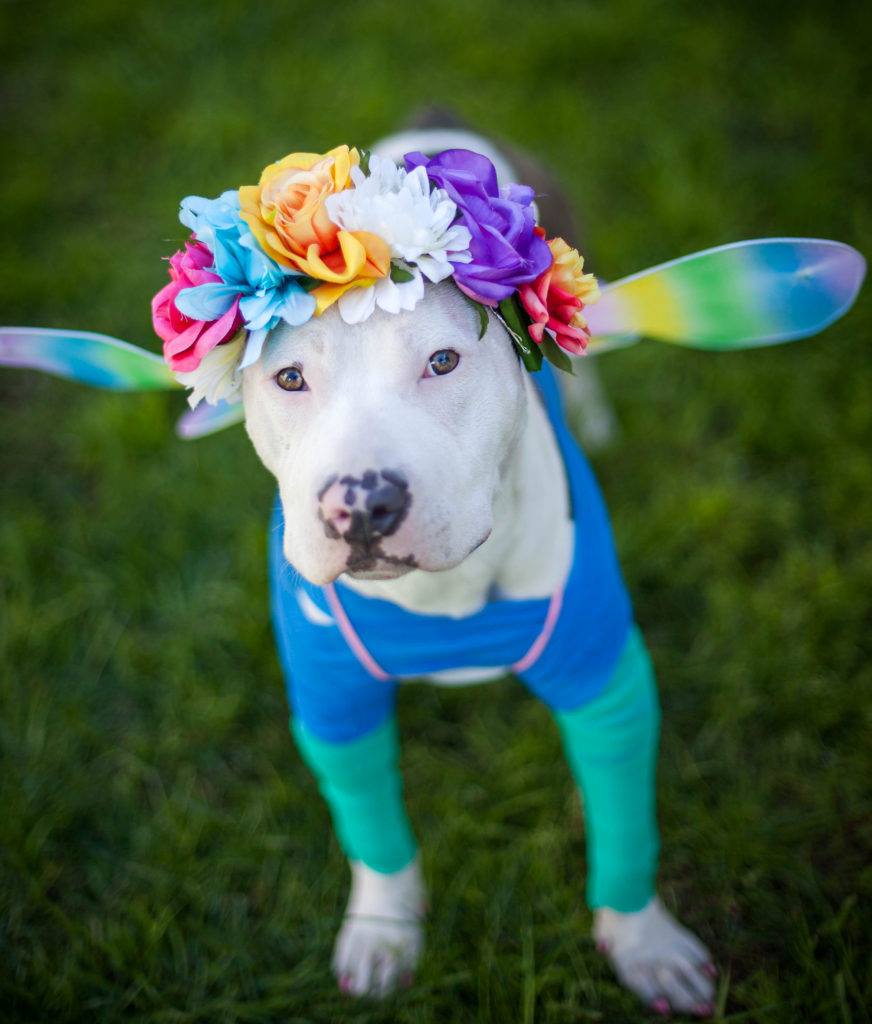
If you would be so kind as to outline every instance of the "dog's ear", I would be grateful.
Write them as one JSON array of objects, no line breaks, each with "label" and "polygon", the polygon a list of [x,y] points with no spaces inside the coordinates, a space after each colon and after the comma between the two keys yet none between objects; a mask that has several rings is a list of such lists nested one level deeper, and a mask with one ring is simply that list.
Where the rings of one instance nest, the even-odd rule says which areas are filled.
[{"label": "dog's ear", "polygon": [[0,365],[37,370],[97,387],[121,391],[170,390],[182,387],[160,355],[108,336],[90,332],[44,328],[0,327]]},{"label": "dog's ear", "polygon": [[728,244],[680,258],[601,287],[601,299],[584,311],[592,336],[589,350],[592,354],[634,343],[644,337],[694,348],[724,351],[778,344],[816,335],[848,312],[857,297],[865,275],[865,258],[851,246],[835,241],[800,238],[766,238]]}]

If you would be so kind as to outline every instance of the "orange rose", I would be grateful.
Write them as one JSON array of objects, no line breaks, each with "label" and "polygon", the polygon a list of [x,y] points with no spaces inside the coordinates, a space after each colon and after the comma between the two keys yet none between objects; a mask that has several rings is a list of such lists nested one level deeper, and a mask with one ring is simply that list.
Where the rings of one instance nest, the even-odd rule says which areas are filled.
[{"label": "orange rose", "polygon": [[[522,305],[532,321],[528,328],[529,334],[537,344],[541,344],[546,329],[552,332],[558,345],[566,351],[576,354],[583,354],[590,336],[581,310],[600,297],[595,275],[583,273],[583,258],[560,237],[547,241],[553,257],[552,266],[531,284],[523,285],[518,294]],[[545,234],[541,228],[536,228],[537,233]]]},{"label": "orange rose", "polygon": [[351,167],[360,163],[358,151],[342,145],[325,154],[293,153],[263,170],[258,186],[244,186],[239,189],[241,214],[264,251],[280,264],[327,283],[311,291],[317,302],[317,316],[350,287],[371,285],[377,279],[386,276],[390,268],[390,251],[386,241],[368,232],[342,230],[329,219],[325,205],[326,197],[349,187]]}]

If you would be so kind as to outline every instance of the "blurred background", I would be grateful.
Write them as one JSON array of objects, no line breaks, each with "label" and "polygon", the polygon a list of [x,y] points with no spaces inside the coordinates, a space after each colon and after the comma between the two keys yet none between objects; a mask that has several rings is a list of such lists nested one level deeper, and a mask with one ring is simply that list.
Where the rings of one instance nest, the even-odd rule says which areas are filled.
[{"label": "blurred background", "polygon": [[[388,1006],[350,1002],[336,993],[328,958],[346,895],[346,869],[319,797],[288,736],[286,703],[268,622],[264,539],[273,486],[239,427],[195,443],[173,437],[181,395],[110,395],[20,370],[0,373],[0,1019],[14,1021],[635,1021],[645,1017],[592,948],[584,905],[582,819],[550,717],[513,682],[456,692],[410,685],[400,704],[408,798],[433,894],[428,953],[415,986]],[[431,102],[451,107],[475,128],[533,151],[561,176],[581,216],[588,267],[607,280],[700,248],[748,237],[789,234],[840,238],[870,252],[872,142],[869,5],[649,2],[297,3],[37,2],[1,5],[3,141],[0,181],[0,318],[4,323],[95,329],[154,349],[148,306],[184,233],[176,218],[179,198],[255,181],[262,167],[286,152],[373,141]],[[719,356],[647,344],[601,357],[598,364],[622,432],[594,461],[609,503],[628,582],[659,673],[664,711],[660,785],[663,899],[715,949],[722,973],[718,1012],[730,1021],[868,1022],[872,1003],[872,710],[872,514],[872,302],[868,286],[853,313],[819,338],[780,348]]]}]

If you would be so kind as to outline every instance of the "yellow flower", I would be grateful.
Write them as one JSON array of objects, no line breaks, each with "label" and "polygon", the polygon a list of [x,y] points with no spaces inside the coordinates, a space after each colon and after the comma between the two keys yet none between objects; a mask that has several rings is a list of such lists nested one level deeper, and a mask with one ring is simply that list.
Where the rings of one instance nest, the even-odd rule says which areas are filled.
[{"label": "yellow flower", "polygon": [[[587,306],[599,299],[599,289],[595,275],[583,273],[584,260],[577,250],[569,246],[562,238],[556,237],[547,241],[554,260],[551,270],[551,283],[568,292]],[[574,314],[570,323],[583,328],[588,326],[580,311]]]},{"label": "yellow flower", "polygon": [[390,268],[390,251],[386,241],[368,232],[342,230],[329,219],[325,205],[326,197],[349,187],[351,167],[359,163],[359,152],[344,145],[323,154],[293,153],[263,169],[258,186],[244,186],[239,189],[241,214],[264,251],[280,264],[327,283],[312,290],[317,303],[317,316],[351,287],[365,286],[386,275]]}]

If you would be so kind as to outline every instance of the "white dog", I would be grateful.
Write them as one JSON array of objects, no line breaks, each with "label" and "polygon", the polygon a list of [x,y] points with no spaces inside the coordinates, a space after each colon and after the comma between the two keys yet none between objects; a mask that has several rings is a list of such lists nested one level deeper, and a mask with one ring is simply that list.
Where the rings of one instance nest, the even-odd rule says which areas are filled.
[{"label": "white dog", "polygon": [[[318,780],[351,866],[352,890],[332,963],[344,991],[382,996],[411,977],[423,949],[425,897],[418,848],[403,807],[394,705],[397,686],[410,677],[455,684],[498,678],[511,671],[552,710],[585,808],[588,857],[587,902],[594,912],[593,936],[624,984],[656,1010],[711,1014],[715,971],[706,947],[670,916],[655,893],[658,848],[654,786],[659,714],[652,668],[619,571],[604,503],[589,467],[566,426],[551,367],[530,375],[519,358],[567,360],[543,329],[546,324],[571,350],[586,325],[575,316],[597,287],[576,252],[557,236],[546,242],[530,204],[537,193],[550,228],[567,228],[528,161],[522,187],[504,157],[488,141],[464,131],[434,131],[392,136],[375,149],[388,159],[408,154],[409,169],[339,146],[328,155],[294,154],[267,168],[259,186],[183,200],[180,219],[195,233],[170,262],[170,281],[154,298],[151,311],[170,369],[151,353],[88,333],[0,328],[0,364],[38,368],[108,387],[169,387],[180,381],[211,403],[241,392],[247,431],[261,460],[279,483],[270,548],[273,617],[299,748]],[[804,290],[804,322],[792,325],[794,337],[831,321],[834,302],[848,309],[862,278],[862,257],[836,245],[853,269],[844,291],[819,287],[809,301],[809,274],[785,276]],[[587,433],[596,443],[610,430],[610,414],[589,371],[586,380]],[[466,212],[480,242],[455,219],[463,199],[429,185],[443,171],[449,186],[470,188]],[[531,320],[510,337],[513,304],[522,301]],[[370,222],[342,225],[345,217],[361,196]],[[810,241],[812,249],[830,269],[833,243]],[[302,234],[279,236],[280,218],[287,218]],[[390,242],[387,201],[401,225]],[[489,296],[476,303],[465,273]],[[434,172],[424,154],[447,149]],[[519,259],[523,273],[502,292]],[[712,344],[723,343],[717,318]]]},{"label": "white dog", "polygon": [[[448,282],[430,287],[413,312],[388,315],[378,311],[362,324],[347,325],[334,310],[298,328],[277,327],[259,360],[244,371],[243,393],[246,427],[259,457],[277,480],[280,498],[281,558],[331,597],[323,604],[285,572],[286,600],[310,627],[315,647],[339,629],[378,679],[378,661],[356,632],[332,584],[339,578],[346,594],[390,604],[422,618],[465,620],[496,597],[508,601],[546,601],[560,588],[574,562],[575,532],[565,463],[552,421],[529,374],[522,368],[501,322],[492,316],[481,339],[477,317],[456,287]],[[333,966],[343,988],[357,994],[386,994],[412,972],[423,949],[425,891],[417,856],[399,870],[377,870],[351,855],[352,886],[346,917],[336,942]],[[624,984],[657,1010],[712,1013],[714,966],[704,945],[672,918],[655,894],[640,908],[595,907],[593,933]],[[341,772],[332,774],[304,744],[341,831],[361,826],[346,818],[366,811],[366,795],[342,793]],[[506,664],[432,673],[434,682],[458,683],[503,675]],[[420,148],[422,139],[388,140],[381,150]],[[472,148],[492,154],[492,147],[477,137]],[[368,771],[362,748],[354,773]],[[359,798],[364,803],[350,810],[336,805]],[[286,643],[297,653],[292,629]],[[449,144],[470,145],[453,135]],[[442,135],[429,149],[447,144]]]},{"label": "white dog", "polygon": [[[654,781],[660,715],[652,667],[620,573],[604,502],[588,465],[565,422],[554,374],[542,356],[562,366],[595,335],[620,345],[644,335],[719,350],[792,340],[821,332],[850,308],[862,284],[866,261],[849,245],[821,239],[760,239],[720,246],[625,278],[604,294],[593,329],[580,316],[598,289],[577,251],[538,222],[573,237],[568,211],[539,167],[515,153],[518,175],[489,141],[465,131],[435,129],[392,136],[367,154],[343,145],[323,154],[293,153],[265,169],[258,185],[182,201],[180,219],[193,233],[169,262],[170,279],[152,300],[153,325],[164,343],[164,358],[99,334],[36,328],[0,328],[0,365],[31,367],[118,390],[190,386],[192,406],[205,399],[212,411],[183,421],[182,436],[194,436],[239,420],[240,391],[246,426],[257,453],[279,483],[269,547],[273,619],[292,709],[292,730],[330,808],[341,845],[351,864],[352,890],[332,962],[341,987],[349,993],[383,995],[409,980],[423,949],[425,897],[418,848],[403,806],[395,710],[396,688],[411,677],[448,685],[514,675],[553,712],[586,815],[587,891],[596,942],[626,986],[657,1011],[711,1015],[716,971],[706,947],[670,916],[655,893],[658,852]],[[609,434],[612,418],[589,367],[582,375],[586,438],[596,445]]]}]

